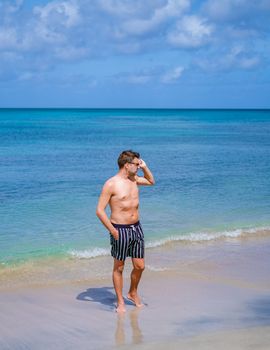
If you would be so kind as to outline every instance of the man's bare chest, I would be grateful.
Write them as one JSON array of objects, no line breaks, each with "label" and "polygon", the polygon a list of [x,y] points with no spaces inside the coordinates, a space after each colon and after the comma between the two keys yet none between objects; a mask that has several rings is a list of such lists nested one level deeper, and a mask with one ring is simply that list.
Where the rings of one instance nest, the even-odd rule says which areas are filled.
[{"label": "man's bare chest", "polygon": [[113,196],[115,200],[121,201],[134,200],[138,200],[139,196],[139,192],[137,184],[133,183],[128,185],[123,185],[119,184],[115,189],[114,194]]}]

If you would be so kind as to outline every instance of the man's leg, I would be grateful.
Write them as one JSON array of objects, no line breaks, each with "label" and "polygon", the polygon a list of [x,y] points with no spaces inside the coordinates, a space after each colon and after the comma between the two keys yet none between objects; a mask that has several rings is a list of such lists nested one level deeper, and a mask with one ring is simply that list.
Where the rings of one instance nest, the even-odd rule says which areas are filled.
[{"label": "man's leg", "polygon": [[141,276],[143,271],[145,267],[144,260],[143,258],[132,258],[133,269],[131,273],[131,283],[128,295],[128,298],[134,302],[137,307],[141,307],[142,305],[139,297],[137,292],[139,281],[140,283]]},{"label": "man's leg", "polygon": [[114,259],[113,274],[113,282],[117,298],[117,307],[116,311],[119,312],[125,312],[126,310],[125,311],[124,301],[122,293],[123,287],[123,275],[124,265],[125,261]]}]

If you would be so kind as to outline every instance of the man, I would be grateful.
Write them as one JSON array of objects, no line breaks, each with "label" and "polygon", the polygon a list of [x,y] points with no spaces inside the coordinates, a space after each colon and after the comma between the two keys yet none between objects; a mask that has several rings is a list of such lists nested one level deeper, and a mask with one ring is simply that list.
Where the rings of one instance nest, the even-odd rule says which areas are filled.
[{"label": "man", "polygon": [[[139,196],[138,185],[154,185],[155,181],[151,172],[144,161],[140,157],[139,153],[128,150],[121,153],[118,159],[119,172],[114,176],[106,181],[102,190],[97,207],[96,213],[100,220],[110,233],[111,249],[111,254],[114,258],[113,275],[113,282],[117,298],[117,312],[124,312],[125,308],[124,299],[122,294],[123,284],[123,271],[126,257],[129,256],[132,258],[133,269],[131,273],[131,282],[128,297],[137,307],[142,306],[140,299],[137,292],[138,285],[144,268],[144,235],[139,220]],[[109,204],[111,211],[110,220],[104,209]],[[144,176],[141,177],[137,175],[138,169],[142,169]]]}]

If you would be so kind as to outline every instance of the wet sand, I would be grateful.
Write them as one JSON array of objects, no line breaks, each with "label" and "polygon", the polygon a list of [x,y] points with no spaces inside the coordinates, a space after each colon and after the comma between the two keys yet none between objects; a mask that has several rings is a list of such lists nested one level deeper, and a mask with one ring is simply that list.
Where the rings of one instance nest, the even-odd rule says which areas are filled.
[{"label": "wet sand", "polygon": [[[49,283],[37,286],[29,284],[17,286],[1,286],[0,295],[0,349],[73,349],[77,347],[81,349],[139,348],[144,349],[225,349],[269,349],[270,343],[270,238],[267,236],[262,238],[238,239],[199,244],[175,244],[170,247],[162,247],[147,251],[147,267],[144,273],[140,288],[142,299],[146,305],[141,309],[137,309],[127,301],[127,311],[123,316],[115,313],[115,296],[110,277],[104,276],[99,278],[79,281],[66,281],[60,284]],[[128,261],[125,276],[124,296],[128,289],[128,274],[131,268]]]}]

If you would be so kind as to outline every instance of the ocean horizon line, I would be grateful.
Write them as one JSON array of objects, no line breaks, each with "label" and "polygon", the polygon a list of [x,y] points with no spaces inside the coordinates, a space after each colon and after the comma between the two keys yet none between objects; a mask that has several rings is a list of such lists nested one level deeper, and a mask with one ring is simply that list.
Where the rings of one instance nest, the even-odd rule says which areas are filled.
[{"label": "ocean horizon line", "polygon": [[178,108],[170,107],[0,107],[0,111],[3,110],[95,110],[105,110],[103,111],[112,110],[137,110],[141,111],[145,110],[150,111],[148,110],[169,111],[187,111],[185,110],[192,111],[248,111],[269,111],[270,107],[253,108],[243,107],[238,107],[234,108],[230,107],[202,107],[176,107]]}]

